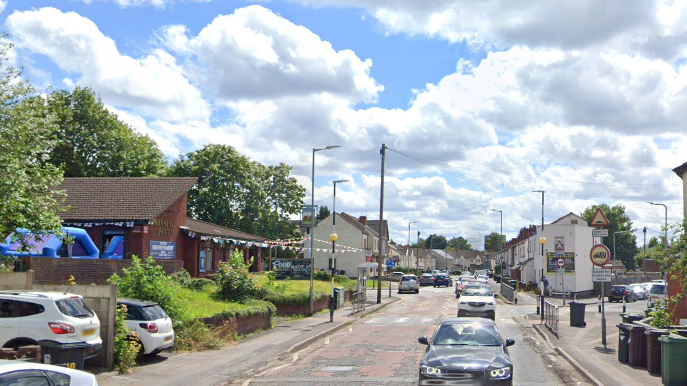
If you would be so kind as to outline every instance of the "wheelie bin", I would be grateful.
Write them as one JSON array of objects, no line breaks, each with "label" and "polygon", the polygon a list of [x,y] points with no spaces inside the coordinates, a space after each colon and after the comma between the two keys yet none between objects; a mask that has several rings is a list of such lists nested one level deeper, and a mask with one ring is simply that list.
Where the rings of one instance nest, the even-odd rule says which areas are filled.
[{"label": "wheelie bin", "polygon": [[645,318],[642,314],[634,313],[621,313],[620,316],[622,317],[623,323],[627,323],[629,324],[634,322],[635,321],[640,321],[644,319]]},{"label": "wheelie bin", "polygon": [[63,366],[69,368],[83,370],[86,352],[89,345],[84,342],[72,343],[62,343],[50,340],[42,340],[38,342],[41,348],[41,359],[43,363]]},{"label": "wheelie bin", "polygon": [[629,328],[628,329],[629,324],[621,323],[617,325],[619,329],[618,356],[618,361],[622,363],[628,363],[629,359],[628,352]]},{"label": "wheelie bin", "polygon": [[674,334],[668,334],[658,338],[661,343],[661,372],[663,385],[668,386],[675,386],[684,385],[687,381],[687,366],[685,366],[685,358],[687,358],[687,338]]},{"label": "wheelie bin", "polygon": [[645,326],[635,324],[627,325],[629,330],[628,349],[628,363],[632,366],[643,368],[646,367],[646,336],[644,333],[646,329]]},{"label": "wheelie bin", "polygon": [[585,316],[585,308],[586,304],[579,302],[573,301],[569,303],[570,307],[570,326],[577,327],[586,327]]},{"label": "wheelie bin", "polygon": [[660,336],[666,335],[670,332],[666,330],[652,329],[648,329],[645,331],[646,339],[646,358],[647,362],[646,366],[647,370],[650,374],[661,374],[661,344],[658,340]]}]

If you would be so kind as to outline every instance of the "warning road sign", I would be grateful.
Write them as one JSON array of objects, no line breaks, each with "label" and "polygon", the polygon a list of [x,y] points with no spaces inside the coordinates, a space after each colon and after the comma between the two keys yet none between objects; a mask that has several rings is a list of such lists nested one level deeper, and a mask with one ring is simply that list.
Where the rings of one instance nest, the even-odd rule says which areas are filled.
[{"label": "warning road sign", "polygon": [[590,223],[590,226],[607,226],[610,224],[609,223],[606,217],[602,211],[601,208],[597,208],[595,213]]},{"label": "warning road sign", "polygon": [[559,258],[557,262],[558,266],[558,267],[563,268],[565,265],[565,260],[561,258],[560,260]]}]

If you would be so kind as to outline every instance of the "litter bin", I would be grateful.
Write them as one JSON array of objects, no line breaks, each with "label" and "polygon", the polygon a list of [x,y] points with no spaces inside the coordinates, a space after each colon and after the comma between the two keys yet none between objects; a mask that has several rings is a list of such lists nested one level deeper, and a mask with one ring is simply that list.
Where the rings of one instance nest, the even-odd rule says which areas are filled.
[{"label": "litter bin", "polygon": [[334,288],[335,305],[335,309],[343,308],[344,304],[344,288],[342,287],[338,287]]},{"label": "litter bin", "polygon": [[646,336],[644,333],[646,329],[645,326],[635,324],[631,324],[627,327],[629,328],[628,351],[628,362],[630,365],[642,368],[646,367]]},{"label": "litter bin", "polygon": [[646,339],[646,365],[647,371],[651,374],[661,374],[661,345],[658,340],[660,336],[666,335],[670,332],[666,330],[648,329],[645,331]]},{"label": "litter bin", "polygon": [[687,358],[687,338],[674,334],[668,334],[658,338],[661,343],[661,372],[663,385],[668,386],[674,386],[683,385],[687,379],[687,366],[685,366],[685,358]]},{"label": "litter bin", "polygon": [[586,327],[585,316],[585,308],[586,304],[584,303],[573,301],[569,303],[570,307],[570,325],[574,327]]},{"label": "litter bin", "polygon": [[627,323],[630,324],[634,322],[635,321],[640,321],[646,318],[642,315],[638,313],[621,313],[620,316],[622,317],[623,323]]},{"label": "litter bin", "polygon": [[622,363],[628,363],[629,359],[628,352],[629,328],[628,329],[629,324],[623,323],[616,325],[619,329],[618,355],[618,361]]},{"label": "litter bin", "polygon": [[62,343],[50,340],[43,340],[38,342],[41,348],[41,359],[42,363],[62,366],[74,369],[83,369],[86,352],[89,345],[84,342],[72,343]]}]

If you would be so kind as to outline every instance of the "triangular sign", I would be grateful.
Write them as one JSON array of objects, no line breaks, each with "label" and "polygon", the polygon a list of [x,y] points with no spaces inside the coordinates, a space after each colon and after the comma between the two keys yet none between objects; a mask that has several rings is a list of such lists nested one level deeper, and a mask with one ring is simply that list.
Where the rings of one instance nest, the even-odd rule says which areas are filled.
[{"label": "triangular sign", "polygon": [[597,208],[597,209],[590,223],[590,226],[607,226],[610,224],[609,223],[606,217],[603,213],[601,209],[602,208]]}]

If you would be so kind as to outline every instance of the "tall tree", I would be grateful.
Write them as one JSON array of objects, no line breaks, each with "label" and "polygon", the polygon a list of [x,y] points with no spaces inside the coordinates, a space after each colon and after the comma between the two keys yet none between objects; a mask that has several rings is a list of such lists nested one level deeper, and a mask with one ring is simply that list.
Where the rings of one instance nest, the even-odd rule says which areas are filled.
[{"label": "tall tree", "polygon": [[302,205],[305,191],[294,178],[289,176],[291,168],[283,164],[267,167],[240,154],[232,146],[212,144],[181,157],[173,162],[168,171],[169,176],[190,176],[198,178],[198,182],[189,192],[188,206],[189,214],[201,220],[269,238],[286,238],[294,236],[295,228],[290,223],[290,214],[298,214]]},{"label": "tall tree", "polygon": [[448,243],[445,236],[439,236],[435,234],[431,234],[425,241],[425,245],[427,249],[444,249],[447,247]]},{"label": "tall tree", "polygon": [[[487,251],[498,251],[500,246],[501,247],[505,246],[505,236],[501,237],[498,232],[492,232],[490,235],[485,238],[484,250]],[[499,238],[501,238],[501,243],[499,243]]]},{"label": "tall tree", "polygon": [[22,76],[21,71],[10,64],[6,53],[11,48],[4,35],[0,42],[0,169],[2,173],[0,180],[0,236],[4,237],[19,227],[35,231],[58,231],[62,222],[56,214],[64,196],[55,190],[62,180],[60,169],[45,161],[54,145],[53,135],[56,128],[54,116],[47,111],[44,99],[36,95],[36,91]]},{"label": "tall tree", "polygon": [[331,215],[331,213],[329,209],[325,204],[324,206],[320,206],[318,212],[317,217],[316,217],[318,221],[323,219],[326,218]]},{"label": "tall tree", "polygon": [[[607,228],[609,232],[609,237],[603,238],[603,244],[607,246],[613,254],[613,243],[614,233],[621,232],[635,232],[632,228],[632,222],[626,214],[624,206],[620,204],[610,207],[606,204],[594,205],[587,208],[583,211],[582,216],[589,224],[598,208],[600,208],[608,220],[609,224]],[[636,236],[632,233],[619,233],[615,235],[615,250],[616,256],[612,256],[613,260],[622,261],[627,270],[634,270],[636,267],[635,256],[638,251],[636,244]]]},{"label": "tall tree", "polygon": [[450,247],[452,247],[457,250],[473,250],[472,246],[470,245],[466,239],[461,236],[457,237],[459,238],[453,238],[448,241],[449,248]]},{"label": "tall tree", "polygon": [[50,94],[47,99],[49,110],[56,116],[59,129],[56,135],[56,144],[50,155],[50,162],[64,170],[65,177],[140,177],[160,174],[166,165],[164,156],[154,141],[147,136],[136,133],[131,127],[120,121],[116,115],[106,109],[99,97],[89,88],[76,87],[73,91],[58,90]]},{"label": "tall tree", "polygon": [[[676,312],[679,302],[687,296],[687,281],[686,277],[687,267],[687,219],[680,223],[673,224],[668,227],[672,234],[669,244],[667,247],[660,243],[653,249],[654,253],[653,255],[660,264],[667,268],[667,277],[678,282],[680,287],[675,294],[671,289],[669,292],[674,294],[664,303],[664,307],[657,307],[659,312],[650,314],[654,317],[652,325],[659,327],[664,327],[677,324]],[[666,325],[660,326],[656,323],[664,311],[668,315],[664,321]]]}]

